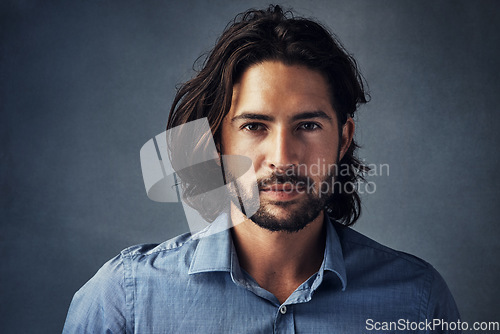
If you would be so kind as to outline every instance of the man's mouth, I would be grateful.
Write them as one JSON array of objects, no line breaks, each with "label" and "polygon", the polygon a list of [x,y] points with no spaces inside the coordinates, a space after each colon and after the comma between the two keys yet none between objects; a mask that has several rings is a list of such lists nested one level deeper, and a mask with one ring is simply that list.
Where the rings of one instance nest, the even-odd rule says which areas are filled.
[{"label": "man's mouth", "polygon": [[261,199],[265,199],[274,202],[292,202],[298,199],[300,195],[306,192],[307,178],[294,175],[278,175],[274,174],[269,177],[258,181],[258,185],[259,191],[262,197]]},{"label": "man's mouth", "polygon": [[292,183],[275,183],[273,184],[269,184],[259,187],[260,192],[263,197],[261,198],[273,202],[292,202],[298,199],[299,196],[306,190],[302,187]]}]

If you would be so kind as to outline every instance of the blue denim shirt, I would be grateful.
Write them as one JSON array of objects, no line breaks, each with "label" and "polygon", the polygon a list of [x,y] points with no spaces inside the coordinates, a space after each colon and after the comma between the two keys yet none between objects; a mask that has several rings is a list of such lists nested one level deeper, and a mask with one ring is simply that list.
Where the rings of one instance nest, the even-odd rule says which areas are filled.
[{"label": "blue denim shirt", "polygon": [[[413,256],[387,248],[351,229],[340,226],[326,219],[327,238],[323,262],[318,272],[296,289],[282,305],[273,294],[259,286],[239,265],[229,229],[212,235],[203,231],[193,236],[185,234],[158,245],[141,245],[128,248],[107,263],[75,294],[68,313],[63,333],[316,333],[428,333],[430,328],[424,323],[437,319],[453,322],[459,317],[455,303],[443,279],[431,265]],[[214,224],[223,223],[229,218],[222,214]]]}]

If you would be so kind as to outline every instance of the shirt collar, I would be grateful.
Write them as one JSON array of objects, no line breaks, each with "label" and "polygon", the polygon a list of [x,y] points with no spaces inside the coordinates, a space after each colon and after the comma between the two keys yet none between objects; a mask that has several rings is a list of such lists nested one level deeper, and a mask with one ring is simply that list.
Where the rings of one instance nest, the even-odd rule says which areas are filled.
[{"label": "shirt collar", "polygon": [[[219,216],[211,225],[202,231],[194,235],[193,238],[200,239],[195,251],[189,270],[189,274],[208,272],[225,271],[230,272],[238,277],[242,274],[238,262],[236,252],[233,245],[230,230],[230,224],[228,214],[224,213]],[[327,232],[325,250],[323,263],[318,273],[321,277],[317,278],[314,285],[320,285],[324,271],[329,271],[333,273],[338,277],[342,284],[342,290],[345,290],[347,282],[344,259],[339,237],[333,225],[325,214],[326,234]],[[313,290],[317,287],[313,286]]]},{"label": "shirt collar", "polygon": [[189,274],[218,271],[231,271],[231,259],[234,251],[231,237],[228,214],[223,213],[206,228],[203,230],[193,235],[192,239],[199,239],[189,270]]},{"label": "shirt collar", "polygon": [[326,240],[324,260],[323,259],[322,269],[330,271],[337,275],[341,282],[343,291],[346,289],[347,283],[346,271],[343,253],[339,237],[332,223],[326,214],[325,217],[326,231],[327,235]]}]

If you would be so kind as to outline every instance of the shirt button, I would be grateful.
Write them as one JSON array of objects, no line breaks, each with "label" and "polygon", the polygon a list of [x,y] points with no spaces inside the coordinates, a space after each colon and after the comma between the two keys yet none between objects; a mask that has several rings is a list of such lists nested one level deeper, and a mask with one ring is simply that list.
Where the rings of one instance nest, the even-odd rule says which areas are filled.
[{"label": "shirt button", "polygon": [[287,309],[285,305],[284,305],[282,305],[279,309],[280,313],[284,315],[285,313],[286,315]]}]

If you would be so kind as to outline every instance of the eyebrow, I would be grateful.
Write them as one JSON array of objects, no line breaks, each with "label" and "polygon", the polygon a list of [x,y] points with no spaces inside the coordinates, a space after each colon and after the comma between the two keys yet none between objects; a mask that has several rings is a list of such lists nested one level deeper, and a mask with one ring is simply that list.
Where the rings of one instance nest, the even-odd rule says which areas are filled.
[{"label": "eyebrow", "polygon": [[244,120],[256,120],[269,121],[273,121],[274,119],[274,117],[267,115],[257,113],[253,113],[247,112],[248,113],[243,113],[239,115],[232,118],[231,121],[232,122],[243,119]]},{"label": "eyebrow", "polygon": [[292,121],[302,120],[307,119],[320,118],[325,119],[329,121],[333,120],[332,119],[329,115],[324,112],[320,110],[316,111],[313,111],[300,113],[292,117]]},{"label": "eyebrow", "polygon": [[[292,122],[300,120],[319,118],[325,119],[331,122],[332,118],[329,115],[319,109],[318,111],[310,111],[297,114],[293,116],[291,120]],[[246,112],[232,118],[230,122],[234,122],[238,120],[257,120],[268,121],[272,122],[275,118],[271,116],[257,113]]]}]

